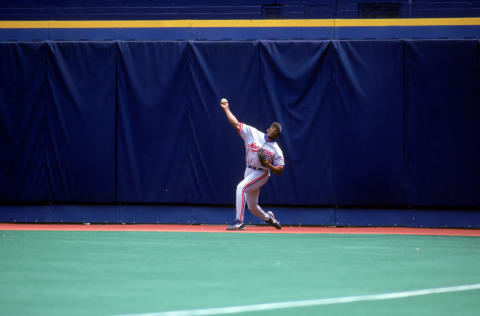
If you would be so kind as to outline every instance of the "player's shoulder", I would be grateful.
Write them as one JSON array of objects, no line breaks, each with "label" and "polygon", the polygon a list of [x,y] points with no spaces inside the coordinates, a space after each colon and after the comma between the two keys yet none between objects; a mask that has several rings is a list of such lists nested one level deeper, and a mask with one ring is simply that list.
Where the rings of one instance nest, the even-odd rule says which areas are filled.
[{"label": "player's shoulder", "polygon": [[254,127],[245,123],[241,123],[242,127],[242,130],[246,131],[244,132],[256,133],[260,133],[260,131]]},{"label": "player's shoulder", "polygon": [[252,128],[252,127],[244,122],[239,123],[241,124],[241,128],[247,130]]},{"label": "player's shoulder", "polygon": [[275,148],[277,152],[282,153],[282,150],[278,143],[279,142],[274,142],[274,143],[273,147]]},{"label": "player's shoulder", "polygon": [[252,130],[257,131],[257,129],[255,127],[244,123],[248,128]]}]

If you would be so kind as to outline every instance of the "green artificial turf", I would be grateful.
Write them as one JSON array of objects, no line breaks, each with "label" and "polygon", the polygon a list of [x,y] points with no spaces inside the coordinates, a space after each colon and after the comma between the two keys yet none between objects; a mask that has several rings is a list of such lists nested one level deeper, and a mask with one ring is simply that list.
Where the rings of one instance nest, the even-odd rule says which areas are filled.
[{"label": "green artificial turf", "polygon": [[[211,308],[386,293],[480,283],[480,237],[375,235],[201,233],[187,232],[140,232],[0,231],[0,315],[33,315],[37,316],[94,315],[105,316],[179,310]],[[478,315],[480,308],[480,290],[439,294],[390,300],[281,309],[269,311],[243,313],[243,315],[369,315]]]}]

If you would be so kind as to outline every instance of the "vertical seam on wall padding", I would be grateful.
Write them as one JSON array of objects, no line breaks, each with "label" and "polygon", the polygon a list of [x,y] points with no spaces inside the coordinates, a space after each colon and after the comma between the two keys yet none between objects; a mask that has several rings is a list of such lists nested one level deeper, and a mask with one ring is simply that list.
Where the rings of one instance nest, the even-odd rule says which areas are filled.
[{"label": "vertical seam on wall padding", "polygon": [[[193,53],[193,43],[190,39],[186,43],[185,53],[186,62],[186,68],[187,78],[186,87],[187,93],[184,112],[185,117],[183,121],[186,122],[187,126],[186,131],[189,133],[193,132],[190,129],[189,112],[190,114],[189,107],[191,107],[191,98],[192,85],[191,83],[193,80],[191,73],[191,61]],[[186,160],[189,162],[186,164],[188,167],[186,174],[186,179],[185,183],[187,183],[187,193],[184,199],[184,203],[188,204],[194,200],[192,196],[193,192],[192,190],[193,186],[193,161],[190,159],[192,150],[190,146],[188,146],[188,141],[193,139],[187,133],[186,137]],[[193,207],[190,210],[189,218],[191,219],[193,215]]]},{"label": "vertical seam on wall padding", "polygon": [[[51,104],[51,96],[52,92],[51,91],[50,84],[48,76],[48,57],[50,52],[49,43],[49,39],[44,43],[45,51],[44,59],[45,67],[45,84],[47,92],[47,102],[44,102],[43,107],[43,111],[42,115],[44,119],[44,125],[46,121],[47,127],[48,129],[48,121],[46,117],[48,109],[47,107]],[[53,199],[53,194],[50,194],[51,190],[53,186],[51,182],[52,182],[48,166],[47,159],[49,149],[48,146],[48,137],[43,134],[44,140],[44,146],[47,147],[43,156],[44,162],[46,166],[46,170],[48,182],[46,200],[51,203]],[[43,199],[45,199],[45,195],[44,197]]]},{"label": "vertical seam on wall padding", "polygon": [[403,158],[402,165],[402,176],[404,200],[405,205],[408,205],[407,182],[407,104],[407,78],[406,55],[406,41],[402,39],[402,63],[403,85],[402,91],[403,97],[402,103],[403,109],[402,113],[403,117],[402,119],[403,133],[403,139],[402,144],[403,142],[402,154]]},{"label": "vertical seam on wall padding", "polygon": [[115,103],[114,116],[114,182],[115,186],[114,191],[114,195],[115,203],[118,203],[118,41],[115,41],[115,71],[114,75],[115,85],[115,95],[114,93],[115,100],[114,105]]},{"label": "vertical seam on wall padding", "polygon": [[[477,71],[477,98],[480,99],[480,39],[477,38],[476,43],[476,49],[477,63],[476,67]],[[477,131],[478,137],[480,137],[480,128],[478,124],[480,124],[480,110],[477,119]],[[480,161],[478,162],[477,163],[477,174],[479,180],[480,178]],[[480,143],[477,143],[477,150],[479,150],[480,152]],[[480,188],[478,188],[478,195],[476,196],[480,196]],[[478,205],[480,203],[480,199],[476,201]]]},{"label": "vertical seam on wall padding", "polygon": [[[43,88],[47,91],[47,95],[42,95],[44,98],[48,97],[48,84],[47,63],[47,45],[48,41],[46,41],[41,44],[43,48],[44,58],[44,77]],[[45,105],[46,101],[45,99],[43,103],[42,101],[42,115],[46,112],[45,109]],[[46,147],[45,143],[42,143],[42,135],[41,133],[40,136],[41,142],[43,146],[44,151],[45,153],[45,147]],[[42,159],[46,159],[45,158],[44,154],[41,155]],[[47,181],[48,179],[48,169],[46,173],[47,177]],[[44,161],[42,161],[41,164],[45,164],[46,165]],[[40,127],[40,131],[42,127],[42,125],[41,124]],[[43,123],[46,121],[42,119]]]},{"label": "vertical seam on wall padding", "polygon": [[[331,201],[331,206],[333,214],[333,225],[336,226],[337,224],[337,200],[333,190],[333,184],[332,186],[333,176],[332,178],[333,170],[332,172],[333,167],[332,165],[334,160],[332,158],[332,129],[331,118],[328,122],[328,144],[327,142],[328,149],[327,149],[329,165],[328,173],[328,190],[330,193],[330,195],[334,195],[334,197]],[[326,53],[326,57],[329,77],[328,78],[327,89],[331,87],[331,86],[335,87],[335,84],[333,76],[333,70],[332,61],[336,61],[334,57],[331,55],[335,53],[335,47],[333,43],[334,40],[328,40],[325,55]],[[330,109],[331,111],[332,102],[328,102]],[[328,108],[326,113],[331,113]]]},{"label": "vertical seam on wall padding", "polygon": [[257,64],[258,68],[259,83],[260,87],[259,92],[259,98],[261,103],[263,101],[262,97],[264,89],[263,84],[264,84],[264,80],[262,70],[262,60],[261,56],[262,42],[261,40],[257,40],[253,42],[256,43]]}]

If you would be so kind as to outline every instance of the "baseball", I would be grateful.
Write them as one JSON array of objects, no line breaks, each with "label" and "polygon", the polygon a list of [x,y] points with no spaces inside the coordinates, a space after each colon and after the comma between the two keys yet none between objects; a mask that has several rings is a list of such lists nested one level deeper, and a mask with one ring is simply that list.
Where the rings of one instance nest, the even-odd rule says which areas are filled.
[{"label": "baseball", "polygon": [[221,99],[221,104],[225,104],[228,103],[228,100],[224,98]]}]

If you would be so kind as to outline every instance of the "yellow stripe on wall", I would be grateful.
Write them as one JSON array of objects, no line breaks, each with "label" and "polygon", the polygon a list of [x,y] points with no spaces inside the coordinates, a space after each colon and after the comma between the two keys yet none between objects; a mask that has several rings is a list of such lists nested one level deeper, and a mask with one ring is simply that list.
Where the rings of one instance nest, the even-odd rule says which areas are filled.
[{"label": "yellow stripe on wall", "polygon": [[480,17],[472,18],[428,18],[406,19],[294,19],[262,20],[120,20],[98,21],[0,21],[0,29],[43,29],[48,28],[57,29],[61,29],[116,28],[251,28],[274,27],[285,27],[289,28],[298,27],[366,27],[397,26],[471,26],[480,25]]},{"label": "yellow stripe on wall", "polygon": [[221,28],[270,27],[334,27],[335,20],[331,19],[304,19],[300,20],[294,19],[288,20],[126,20],[92,21],[0,21],[0,28],[16,29],[27,28],[52,28],[56,29],[67,28]]},{"label": "yellow stripe on wall", "polygon": [[480,18],[477,17],[473,18],[426,18],[404,19],[337,19],[335,27],[351,27],[384,26],[459,26],[480,25]]},{"label": "yellow stripe on wall", "polygon": [[49,28],[49,21],[0,21],[0,28],[3,29],[7,28],[14,29],[21,29],[38,28],[42,29],[45,28]]}]

